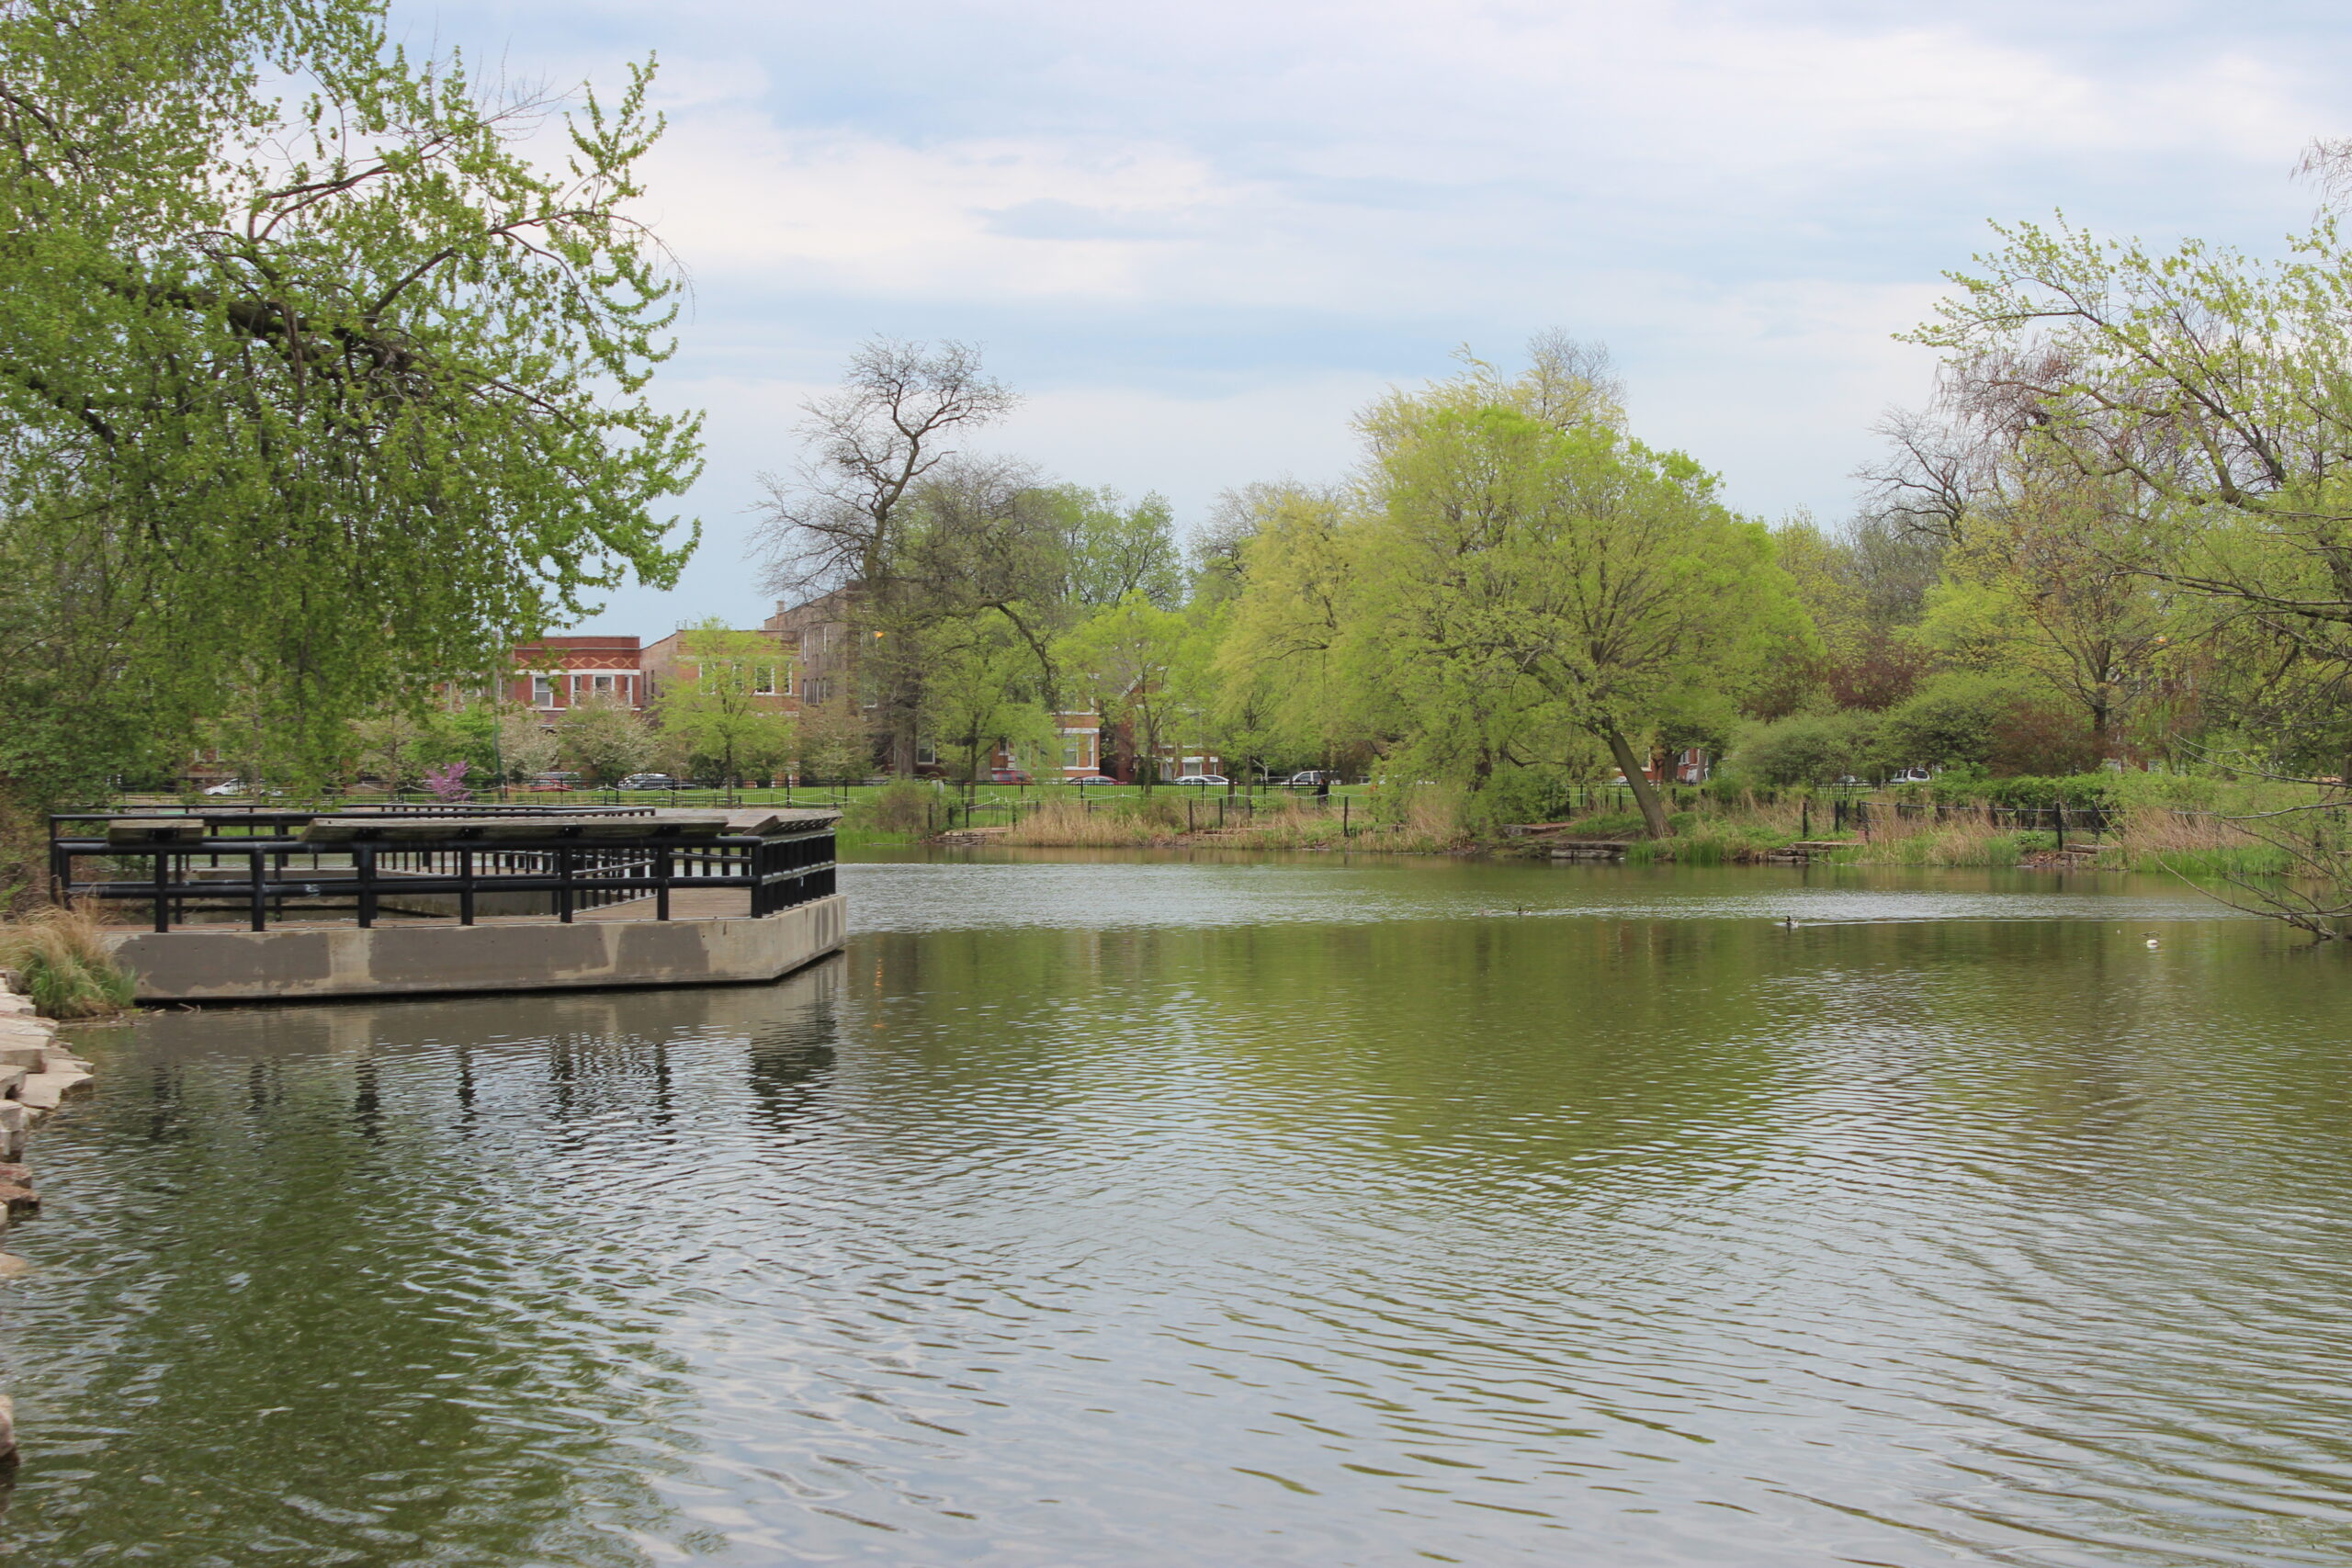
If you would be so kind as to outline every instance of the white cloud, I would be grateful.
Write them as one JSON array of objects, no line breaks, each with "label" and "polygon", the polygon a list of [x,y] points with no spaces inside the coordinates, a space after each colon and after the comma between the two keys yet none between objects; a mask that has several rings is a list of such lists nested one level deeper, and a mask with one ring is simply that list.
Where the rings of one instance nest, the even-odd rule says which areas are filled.
[{"label": "white cloud", "polygon": [[696,276],[697,301],[662,395],[713,410],[710,474],[693,499],[713,532],[681,595],[627,597],[601,625],[657,631],[702,607],[756,609],[740,554],[754,470],[787,466],[797,401],[816,388],[741,368],[821,376],[843,346],[872,331],[981,338],[1033,400],[1001,439],[1074,480],[1165,491],[1192,516],[1225,485],[1286,473],[1328,478],[1353,458],[1346,416],[1384,383],[1445,372],[1444,351],[1466,338],[1500,355],[1526,331],[1553,323],[1611,342],[1629,377],[1636,427],[1722,469],[1736,505],[1838,511],[1879,408],[1925,395],[1932,357],[1889,337],[1919,321],[1991,218],[2035,217],[2060,206],[2106,228],[2261,244],[2310,208],[2283,174],[2309,136],[2347,130],[2322,67],[2352,41],[2352,18],[1994,0],[1958,9],[1933,0],[1198,0],[1186,7],[1107,7],[1093,0],[888,0],[856,9],[802,0],[678,0],[657,10],[595,0],[503,0],[507,57],[611,62],[660,46],[670,133],[651,159],[647,213]]},{"label": "white cloud", "polygon": [[867,134],[785,128],[740,107],[684,116],[650,162],[648,217],[691,267],[872,292],[915,292],[956,298],[1071,294],[1135,299],[1145,285],[1144,254],[1184,224],[1234,198],[1201,159],[1176,150],[1143,145],[1084,145],[1007,137],[919,147]]}]

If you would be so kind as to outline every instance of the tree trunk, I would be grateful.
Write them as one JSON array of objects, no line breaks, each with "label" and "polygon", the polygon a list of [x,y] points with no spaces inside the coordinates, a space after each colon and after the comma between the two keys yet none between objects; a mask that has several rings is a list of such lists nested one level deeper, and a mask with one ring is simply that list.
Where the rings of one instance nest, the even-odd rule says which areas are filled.
[{"label": "tree trunk", "polygon": [[1626,778],[1628,786],[1644,818],[1648,836],[1656,840],[1668,837],[1668,828],[1661,801],[1655,787],[1647,779],[1629,742],[1621,731],[1611,726],[1603,732],[1613,759]]}]

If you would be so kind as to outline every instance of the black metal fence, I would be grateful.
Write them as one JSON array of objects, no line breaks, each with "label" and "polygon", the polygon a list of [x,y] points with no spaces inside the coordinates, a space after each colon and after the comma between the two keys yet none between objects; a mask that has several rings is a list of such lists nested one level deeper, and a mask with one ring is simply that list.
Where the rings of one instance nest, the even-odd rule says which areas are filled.
[{"label": "black metal fence", "polygon": [[2111,827],[2107,808],[2096,804],[2056,804],[2041,807],[2016,807],[1973,803],[1890,802],[1839,798],[1833,802],[1831,824],[1837,831],[1858,830],[1867,837],[1875,830],[1907,823],[1973,820],[2013,830],[2053,832],[2062,846],[2069,832],[2086,839],[2103,836]]},{"label": "black metal fence", "polygon": [[297,908],[305,919],[351,909],[359,927],[371,928],[385,912],[454,916],[469,927],[486,912],[572,920],[577,912],[650,898],[656,919],[671,919],[673,890],[747,888],[750,915],[764,916],[825,897],[835,891],[835,821],[781,822],[752,832],[729,832],[724,821],[664,820],[644,813],[479,816],[461,817],[381,813],[367,818],[274,811],[215,821],[211,812],[181,817],[100,812],[63,813],[51,818],[51,875],[56,898],[146,904],[157,932],[180,925],[243,924],[259,932]]},{"label": "black metal fence", "polygon": [[[1358,828],[1355,818],[1370,815],[1355,808],[1367,803],[1352,796],[1291,794],[1276,789],[1256,795],[1208,793],[1170,784],[1160,786],[1148,795],[1128,789],[1117,795],[1079,795],[1074,804],[1090,815],[1105,812],[1131,814],[1146,810],[1165,810],[1181,816],[1188,833],[1251,825],[1262,814],[1296,814],[1338,818],[1345,837]],[[989,826],[1012,826],[1044,809],[1048,802],[1035,797],[962,800],[949,796],[934,801],[928,809],[925,827],[932,833]]]}]

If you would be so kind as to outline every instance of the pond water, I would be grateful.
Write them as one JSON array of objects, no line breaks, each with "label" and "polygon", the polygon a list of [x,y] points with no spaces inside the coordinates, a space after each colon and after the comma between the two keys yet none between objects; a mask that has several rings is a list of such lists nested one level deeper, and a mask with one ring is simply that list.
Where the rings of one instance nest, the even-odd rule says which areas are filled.
[{"label": "pond water", "polygon": [[2346,1117],[2352,962],[2163,883],[2022,874],[1593,867],[1308,857],[1284,862],[1046,853],[864,864],[845,875],[856,932],[847,953],[777,987],[179,1012],[82,1036],[99,1086],[35,1138],[47,1213],[11,1236],[31,1269],[0,1288],[6,1364],[28,1451],[0,1533],[26,1563],[914,1564],[2346,1564],[2352,1544],[2352,1122]]}]

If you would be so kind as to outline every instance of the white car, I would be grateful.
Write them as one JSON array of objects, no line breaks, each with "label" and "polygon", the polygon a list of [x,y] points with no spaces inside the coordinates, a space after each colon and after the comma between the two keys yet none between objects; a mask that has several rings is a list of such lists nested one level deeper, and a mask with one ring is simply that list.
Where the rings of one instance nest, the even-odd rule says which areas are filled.
[{"label": "white car", "polygon": [[1227,776],[1216,774],[1186,775],[1173,782],[1182,784],[1196,784],[1204,786],[1229,787],[1231,782]]},{"label": "white car", "polygon": [[223,797],[243,795],[249,793],[242,781],[231,779],[223,781],[207,788],[201,793],[208,797]]},{"label": "white car", "polygon": [[1897,772],[1892,775],[1889,782],[1893,784],[1927,784],[1932,782],[1932,773],[1928,768],[1913,766]]}]

